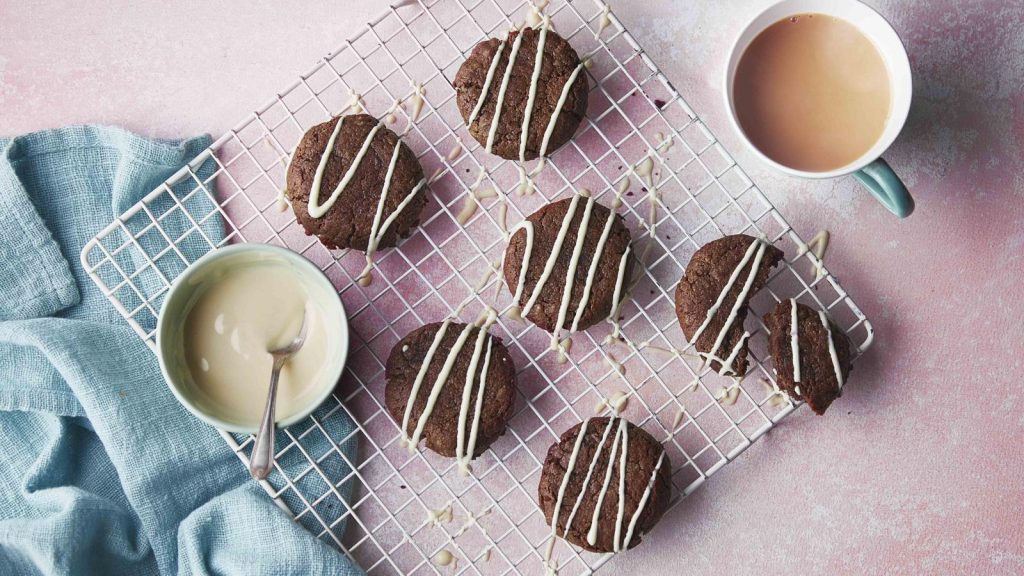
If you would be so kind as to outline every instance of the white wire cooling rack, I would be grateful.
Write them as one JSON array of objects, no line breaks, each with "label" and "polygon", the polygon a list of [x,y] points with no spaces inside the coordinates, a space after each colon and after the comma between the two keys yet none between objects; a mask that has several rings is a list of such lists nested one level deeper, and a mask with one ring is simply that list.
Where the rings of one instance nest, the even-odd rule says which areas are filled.
[{"label": "white wire cooling rack", "polygon": [[[523,24],[533,5],[515,0],[428,0],[392,8],[295,82],[102,231],[82,250],[83,265],[135,331],[153,346],[156,317],[172,279],[200,254],[234,242],[263,242],[289,247],[319,265],[335,283],[348,311],[353,336],[347,369],[333,396],[308,419],[279,433],[277,466],[263,487],[306,528],[339,548],[371,574],[413,573],[540,574],[549,530],[536,503],[536,490],[546,450],[566,429],[626,393],[623,415],[663,441],[673,464],[673,506],[795,408],[775,393],[761,316],[783,298],[794,297],[828,311],[862,351],[872,340],[871,324],[760,191],[750,181],[606,5],[596,0],[553,2],[545,8],[557,32],[588,58],[591,90],[587,118],[571,142],[553,154],[530,195],[519,195],[518,165],[489,155],[467,134],[450,81],[475,43]],[[462,320],[473,320],[484,306],[506,309],[512,298],[492,269],[500,261],[509,228],[543,204],[586,187],[608,206],[616,189],[625,190],[623,211],[638,254],[646,254],[621,313],[621,327],[633,347],[603,341],[611,329],[601,325],[576,335],[568,362],[558,358],[541,329],[501,318],[491,331],[504,339],[518,367],[519,396],[509,432],[474,462],[473,477],[459,476],[453,461],[422,450],[411,456],[399,443],[400,431],[383,408],[384,361],[392,346],[411,329],[453,314],[459,302],[471,297]],[[408,129],[405,140],[433,179],[419,228],[397,248],[380,253],[374,282],[365,288],[354,281],[364,264],[361,253],[328,250],[301,230],[290,211],[278,210],[289,155],[305,130],[352,105],[355,95],[368,112],[384,118],[397,100],[406,104],[385,119],[397,131]],[[665,351],[687,347],[674,314],[673,291],[692,252],[711,239],[738,232],[761,236],[785,251],[786,259],[752,303],[751,369],[741,380],[720,377],[689,356]],[[578,550],[560,541],[554,553],[561,574],[590,573],[613,558]],[[457,222],[481,170],[484,174],[479,208],[463,226]],[[222,433],[245,465],[253,438]],[[652,158],[651,177],[639,178],[635,169]],[[438,565],[443,550],[452,555],[452,564]],[[672,537],[655,529],[649,538]]]}]

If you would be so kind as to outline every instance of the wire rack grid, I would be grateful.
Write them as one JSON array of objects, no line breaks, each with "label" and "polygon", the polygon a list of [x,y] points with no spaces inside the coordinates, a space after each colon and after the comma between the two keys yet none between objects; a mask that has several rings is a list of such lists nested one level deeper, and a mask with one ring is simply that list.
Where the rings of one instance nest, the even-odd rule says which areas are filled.
[{"label": "wire rack grid", "polygon": [[[523,191],[518,165],[489,155],[467,135],[450,82],[475,43],[521,25],[536,7],[517,0],[428,0],[391,8],[103,230],[82,250],[82,264],[134,330],[153,347],[157,316],[171,281],[202,253],[236,241],[283,245],[314,261],[335,284],[350,316],[352,340],[346,372],[331,398],[309,418],[278,433],[277,465],[262,487],[297,521],[341,550],[371,574],[413,573],[540,574],[550,530],[536,504],[535,490],[546,450],[570,426],[611,405],[663,442],[673,465],[673,507],[796,408],[775,388],[761,316],[789,296],[826,310],[862,352],[873,339],[870,323],[819,260],[743,172],[605,4],[596,0],[555,1],[545,8],[556,31],[587,57],[591,91],[587,117],[573,140],[554,153],[530,189]],[[618,194],[641,261],[620,314],[622,341],[610,337],[615,329],[610,323],[575,334],[567,359],[550,349],[546,332],[502,317],[490,330],[504,339],[518,367],[518,399],[508,432],[474,463],[472,476],[461,477],[452,461],[421,450],[411,455],[400,444],[400,431],[383,406],[384,362],[392,346],[411,329],[459,313],[469,321],[487,306],[505,310],[512,301],[497,272],[510,228],[541,205],[586,187],[607,205]],[[352,107],[363,107],[399,131],[430,175],[431,198],[412,237],[379,256],[374,282],[364,287],[355,282],[364,264],[361,252],[331,251],[303,233],[290,211],[280,209],[288,157],[306,129]],[[674,314],[673,291],[692,252],[708,241],[732,233],[756,234],[786,251],[786,259],[751,303],[751,367],[742,378],[722,378],[688,354]],[[614,558],[559,544],[554,554],[561,574],[591,573]],[[246,466],[253,437],[221,433]],[[344,448],[357,442],[357,455]],[[650,175],[638,168],[649,161]]]}]

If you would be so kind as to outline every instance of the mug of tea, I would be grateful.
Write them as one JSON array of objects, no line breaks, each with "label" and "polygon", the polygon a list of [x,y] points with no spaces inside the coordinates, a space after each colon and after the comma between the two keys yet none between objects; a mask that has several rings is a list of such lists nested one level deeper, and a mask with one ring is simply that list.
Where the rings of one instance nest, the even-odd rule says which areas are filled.
[{"label": "mug of tea", "polygon": [[904,184],[881,156],[901,131],[909,111],[912,89],[909,60],[897,33],[881,15],[857,0],[783,0],[766,8],[745,27],[733,46],[726,69],[725,92],[727,108],[734,126],[759,157],[769,164],[790,175],[809,178],[828,178],[852,173],[880,203],[902,219],[913,211],[914,203]]}]

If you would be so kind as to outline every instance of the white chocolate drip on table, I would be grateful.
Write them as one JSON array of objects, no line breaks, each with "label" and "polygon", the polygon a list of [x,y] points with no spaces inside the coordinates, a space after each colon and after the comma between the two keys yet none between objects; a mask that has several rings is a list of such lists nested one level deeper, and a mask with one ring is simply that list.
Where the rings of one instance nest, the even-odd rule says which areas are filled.
[{"label": "white chocolate drip on table", "polygon": [[735,404],[739,395],[739,384],[734,384],[728,387],[723,387],[720,392],[716,397],[716,399],[722,406],[730,406]]},{"label": "white chocolate drip on table", "polygon": [[602,11],[599,20],[598,29],[595,33],[595,38],[599,38],[605,29],[609,26],[611,22],[610,17],[610,7],[606,5]]},{"label": "white chocolate drip on table", "polygon": [[471,184],[470,189],[464,201],[463,206],[455,220],[461,225],[465,225],[475,213],[479,205],[478,199],[479,199],[478,189],[483,179],[486,175],[486,171],[481,168],[474,182]]},{"label": "white chocolate drip on table", "polygon": [[454,516],[452,506],[452,502],[448,502],[446,505],[439,509],[429,509],[427,512],[427,520],[430,525],[435,526],[440,526],[443,524],[452,522]]},{"label": "white chocolate drip on table", "polygon": [[410,115],[410,125],[415,122],[416,122],[424,104],[424,97],[426,90],[422,84],[413,82],[412,85],[413,90],[412,101],[412,111]]},{"label": "white chocolate drip on table", "polygon": [[595,404],[594,414],[598,415],[606,409],[610,409],[614,415],[619,415],[628,407],[630,392],[615,391],[607,398],[601,397]]},{"label": "white chocolate drip on table", "polygon": [[434,558],[434,563],[441,567],[448,566],[454,564],[456,560],[452,553],[446,549],[442,549]]},{"label": "white chocolate drip on table", "polygon": [[463,151],[463,147],[461,142],[457,142],[450,150],[446,157],[449,162],[452,162],[456,159],[461,155]]}]

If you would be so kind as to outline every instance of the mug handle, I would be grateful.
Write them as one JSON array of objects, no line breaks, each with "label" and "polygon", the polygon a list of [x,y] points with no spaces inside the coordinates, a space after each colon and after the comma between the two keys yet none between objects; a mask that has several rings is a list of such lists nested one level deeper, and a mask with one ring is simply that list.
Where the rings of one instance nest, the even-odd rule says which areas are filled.
[{"label": "mug handle", "polygon": [[884,159],[879,158],[853,174],[856,179],[885,207],[900,218],[905,218],[913,212],[915,205],[913,199],[904,184]]}]

